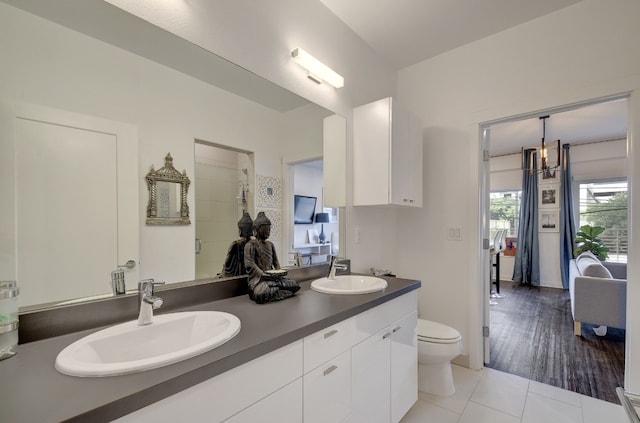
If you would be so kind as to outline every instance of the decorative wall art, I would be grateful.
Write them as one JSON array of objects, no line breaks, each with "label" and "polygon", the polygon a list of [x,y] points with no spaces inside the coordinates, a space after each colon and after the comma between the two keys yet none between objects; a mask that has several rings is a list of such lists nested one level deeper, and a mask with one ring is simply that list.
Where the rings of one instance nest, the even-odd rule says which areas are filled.
[{"label": "decorative wall art", "polygon": [[308,240],[309,244],[315,244],[319,243],[319,235],[317,229],[309,229],[308,232]]},{"label": "decorative wall art", "polygon": [[559,208],[554,210],[541,210],[539,217],[539,232],[559,232]]},{"label": "decorative wall art", "polygon": [[550,185],[541,185],[539,189],[540,189],[539,198],[539,208],[556,208],[559,206],[560,196],[560,186],[557,184]]},{"label": "decorative wall art", "polygon": [[517,245],[517,238],[513,237],[506,237],[505,239],[506,247],[504,251],[504,255],[507,256],[514,256],[516,255]]},{"label": "decorative wall art", "polygon": [[267,209],[262,210],[271,222],[271,230],[269,239],[275,244],[278,245],[282,237],[281,211],[279,210]]},{"label": "decorative wall art", "polygon": [[256,204],[257,208],[273,208],[278,209],[281,207],[282,191],[282,183],[281,178],[261,175],[257,175],[257,181]]}]

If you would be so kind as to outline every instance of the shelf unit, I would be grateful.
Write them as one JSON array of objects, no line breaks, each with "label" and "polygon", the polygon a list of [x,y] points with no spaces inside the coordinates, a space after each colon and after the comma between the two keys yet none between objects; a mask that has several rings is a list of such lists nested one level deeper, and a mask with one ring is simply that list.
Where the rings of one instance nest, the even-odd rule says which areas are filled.
[{"label": "shelf unit", "polygon": [[303,259],[303,264],[311,264],[322,263],[328,261],[328,258],[331,253],[331,242],[327,242],[323,243],[313,243],[297,244],[293,245],[292,252],[301,254]]}]

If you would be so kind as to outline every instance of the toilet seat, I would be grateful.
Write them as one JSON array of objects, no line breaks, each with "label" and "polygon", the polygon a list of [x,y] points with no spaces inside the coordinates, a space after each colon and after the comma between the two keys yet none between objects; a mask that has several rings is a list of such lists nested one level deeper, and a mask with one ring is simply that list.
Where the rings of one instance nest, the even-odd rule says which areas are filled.
[{"label": "toilet seat", "polygon": [[417,335],[418,341],[443,344],[453,344],[459,342],[461,339],[461,334],[455,329],[440,323],[426,320],[418,319],[417,326]]}]

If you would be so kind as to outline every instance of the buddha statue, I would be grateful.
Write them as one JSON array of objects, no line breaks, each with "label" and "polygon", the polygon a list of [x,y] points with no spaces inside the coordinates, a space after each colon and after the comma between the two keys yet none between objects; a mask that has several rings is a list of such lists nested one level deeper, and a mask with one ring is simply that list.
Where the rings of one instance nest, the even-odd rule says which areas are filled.
[{"label": "buddha statue", "polygon": [[249,213],[245,211],[237,224],[238,225],[240,238],[232,243],[229,248],[223,267],[221,276],[227,277],[243,275],[247,273],[244,262],[244,251],[246,243],[250,240],[253,234],[253,221]]},{"label": "buddha statue", "polygon": [[255,238],[248,241],[245,246],[244,255],[244,262],[248,277],[249,296],[254,301],[259,304],[286,299],[294,295],[301,288],[296,282],[286,277],[287,272],[280,267],[274,244],[269,239],[271,228],[271,222],[263,212],[259,212],[253,223]]}]

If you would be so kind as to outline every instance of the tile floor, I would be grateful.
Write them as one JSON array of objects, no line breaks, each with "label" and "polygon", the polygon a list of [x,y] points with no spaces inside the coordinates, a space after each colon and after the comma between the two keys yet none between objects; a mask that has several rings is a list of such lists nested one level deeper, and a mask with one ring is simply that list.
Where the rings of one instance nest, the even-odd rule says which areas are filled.
[{"label": "tile floor", "polygon": [[456,394],[448,398],[440,398],[420,392],[418,401],[402,420],[401,423],[571,423],[628,423],[627,418],[621,406],[551,386],[528,380],[521,377],[488,368],[477,372],[454,364],[453,371]]}]

